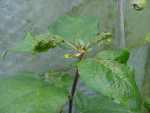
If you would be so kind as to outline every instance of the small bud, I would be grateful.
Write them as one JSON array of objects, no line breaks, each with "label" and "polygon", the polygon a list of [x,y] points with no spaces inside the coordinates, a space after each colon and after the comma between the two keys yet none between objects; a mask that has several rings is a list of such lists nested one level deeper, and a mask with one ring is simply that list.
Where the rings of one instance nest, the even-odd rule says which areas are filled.
[{"label": "small bud", "polygon": [[113,41],[111,39],[107,39],[108,43],[109,42]]},{"label": "small bud", "polygon": [[64,58],[68,59],[69,58],[73,58],[75,56],[72,54],[66,54],[65,53]]},{"label": "small bud", "polygon": [[135,10],[140,11],[144,9],[146,5],[146,0],[132,0],[132,5]]}]

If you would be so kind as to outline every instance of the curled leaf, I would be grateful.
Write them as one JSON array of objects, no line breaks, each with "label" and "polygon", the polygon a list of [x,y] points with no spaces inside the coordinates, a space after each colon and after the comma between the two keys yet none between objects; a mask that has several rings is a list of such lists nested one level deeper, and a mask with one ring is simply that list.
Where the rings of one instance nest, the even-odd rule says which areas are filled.
[{"label": "curled leaf", "polygon": [[90,47],[97,45],[107,44],[111,44],[112,40],[112,34],[108,32],[103,32],[99,34],[98,33],[96,37],[92,37],[94,38],[90,41]]},{"label": "curled leaf", "polygon": [[51,48],[55,48],[58,45],[64,42],[63,38],[60,37],[56,35],[46,34],[41,35],[37,36],[33,36],[31,33],[27,33],[26,37],[25,38],[22,42],[18,42],[13,49],[10,50],[21,52],[43,52],[47,51]]},{"label": "curled leaf", "polygon": [[45,40],[43,39],[38,39],[38,40],[35,46],[34,47],[34,51],[37,52],[43,52],[49,50],[50,48],[54,48],[58,45],[63,42],[63,38],[62,40],[55,36],[51,37],[53,38],[50,37]]}]

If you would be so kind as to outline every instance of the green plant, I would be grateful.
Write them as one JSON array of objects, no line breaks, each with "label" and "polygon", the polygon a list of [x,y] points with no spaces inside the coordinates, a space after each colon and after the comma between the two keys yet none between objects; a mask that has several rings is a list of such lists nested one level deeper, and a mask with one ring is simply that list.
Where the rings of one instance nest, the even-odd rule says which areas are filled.
[{"label": "green plant", "polygon": [[[73,59],[77,59],[72,65],[75,71],[75,76],[71,77],[70,75],[60,71],[59,70],[55,71],[52,70],[40,76],[30,73],[20,74],[15,76],[7,77],[2,77],[0,80],[0,98],[0,112],[5,113],[13,113],[11,112],[20,113],[63,113],[63,107],[67,101],[69,108],[68,112],[72,113],[73,104],[79,112],[84,113],[139,113],[141,104],[140,99],[139,93],[134,79],[134,74],[130,68],[128,67],[127,62],[129,55],[128,49],[118,50],[113,50],[107,45],[111,45],[111,33],[99,33],[97,27],[98,22],[96,18],[92,17],[78,17],[64,16],[59,18],[56,22],[49,27],[49,33],[42,35],[35,36],[30,33],[27,34],[23,42],[17,43],[15,47],[10,50],[22,52],[27,52],[35,54],[48,51],[50,49],[59,47],[62,48],[70,49],[74,52],[70,53],[67,53],[63,56],[66,58]],[[86,87],[91,94],[90,96],[84,92],[79,88],[77,88],[77,84],[79,84],[79,79],[82,84]],[[103,47],[108,49],[102,50],[94,50],[97,48],[101,48]],[[69,87],[71,87],[71,91],[69,93]]]}]

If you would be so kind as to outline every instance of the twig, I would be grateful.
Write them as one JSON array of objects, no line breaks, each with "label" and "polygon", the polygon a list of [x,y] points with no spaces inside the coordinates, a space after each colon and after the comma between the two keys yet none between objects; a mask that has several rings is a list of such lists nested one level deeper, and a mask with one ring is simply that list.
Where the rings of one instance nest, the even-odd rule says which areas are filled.
[{"label": "twig", "polygon": [[[75,77],[73,83],[71,91],[71,94],[69,96],[69,111],[67,112],[72,113],[73,104],[74,98],[74,97],[76,90],[77,85],[80,75],[78,69],[78,67],[76,67],[75,73]],[[84,53],[80,55],[79,60],[80,61],[81,61],[84,55]]]},{"label": "twig", "polygon": [[80,74],[79,76],[78,68],[76,68],[76,71],[74,81],[72,86],[71,93],[69,97],[69,113],[72,113],[73,104],[74,96],[76,89],[79,78]]}]

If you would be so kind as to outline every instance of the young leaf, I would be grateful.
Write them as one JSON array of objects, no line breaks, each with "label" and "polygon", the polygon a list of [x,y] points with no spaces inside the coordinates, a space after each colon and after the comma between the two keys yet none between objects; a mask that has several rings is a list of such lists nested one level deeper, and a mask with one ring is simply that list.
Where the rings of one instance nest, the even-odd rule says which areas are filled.
[{"label": "young leaf", "polygon": [[63,38],[60,37],[56,35],[46,34],[41,35],[37,36],[34,36],[30,33],[28,33],[23,41],[19,43],[19,42],[17,43],[13,49],[10,50],[21,52],[43,52],[47,51],[51,48],[55,48],[58,45],[64,41]]},{"label": "young leaf", "polygon": [[132,110],[138,110],[140,105],[139,97],[137,87],[134,78],[133,74],[127,65],[118,63],[114,61],[108,60],[89,59],[88,59],[81,61],[78,65],[81,82],[82,80],[85,84],[87,86],[92,89],[92,90],[102,94],[105,96],[106,96],[113,100],[114,102],[125,106]]},{"label": "young leaf", "polygon": [[91,39],[96,36],[96,35],[98,32],[98,21],[96,17],[78,16],[75,17],[71,16],[63,16],[59,18],[58,17],[58,21],[57,19],[56,22],[49,27],[49,32],[55,34],[59,35],[63,37],[65,37],[65,39],[74,43],[75,42],[80,42],[78,41],[83,40],[84,43],[86,43]]},{"label": "young leaf", "polygon": [[4,77],[1,76],[0,79],[0,113],[60,113],[64,104],[65,104],[68,99],[68,88],[71,84],[71,79],[68,75],[59,73],[59,75],[53,74],[51,75],[50,73],[50,80],[52,80],[53,81],[46,82],[38,78],[36,75],[27,73],[28,74],[19,74],[14,76]]},{"label": "young leaf", "polygon": [[128,61],[129,55],[129,51],[126,49],[122,49],[124,50],[114,50],[116,51],[112,50],[106,50],[99,52],[96,56],[96,58],[101,59],[108,60],[112,60],[116,61],[120,63],[126,63]]},{"label": "young leaf", "polygon": [[65,41],[64,40],[62,37],[55,35],[47,34],[49,35],[44,36],[46,35],[42,35],[35,37],[35,38],[37,42],[35,46],[34,47],[34,51],[37,52],[43,52],[49,50],[50,48],[54,48]]},{"label": "young leaf", "polygon": [[104,41],[111,42],[112,38],[112,34],[108,32],[104,33],[106,32],[101,32],[103,33],[97,34],[97,35],[91,42],[95,43],[93,44],[100,43],[102,41]]}]

